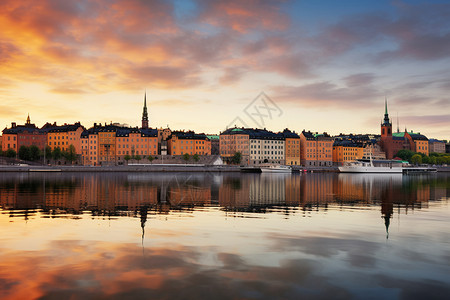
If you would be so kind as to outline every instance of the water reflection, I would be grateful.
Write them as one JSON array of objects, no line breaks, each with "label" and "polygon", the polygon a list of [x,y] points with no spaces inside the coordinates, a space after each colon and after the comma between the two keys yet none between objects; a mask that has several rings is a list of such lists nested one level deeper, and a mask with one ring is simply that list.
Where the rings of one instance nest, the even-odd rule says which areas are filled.
[{"label": "water reflection", "polygon": [[[445,298],[450,291],[449,206],[450,176],[443,174],[423,176],[328,174],[294,174],[289,176],[273,174],[145,174],[141,173],[88,174],[0,174],[0,294],[3,299],[201,299],[205,298],[222,299],[381,299]],[[403,219],[394,219],[394,214]]]},{"label": "water reflection", "polygon": [[11,217],[23,217],[28,218],[36,214],[36,210],[42,210],[44,215],[53,216],[70,214],[76,215],[89,210],[95,215],[121,215],[131,211],[138,212],[142,216],[143,209],[166,213],[175,210],[206,206],[217,206],[230,211],[264,212],[268,208],[278,207],[299,208],[305,210],[325,208],[331,204],[346,206],[359,205],[380,205],[383,216],[392,215],[394,206],[400,205],[406,209],[427,207],[429,200],[438,200],[449,196],[450,177],[445,175],[407,176],[396,174],[318,174],[296,175],[274,174],[228,174],[222,175],[208,173],[180,174],[159,174],[127,173],[105,174],[90,173],[56,174],[15,173],[0,175],[0,207],[10,211]]}]

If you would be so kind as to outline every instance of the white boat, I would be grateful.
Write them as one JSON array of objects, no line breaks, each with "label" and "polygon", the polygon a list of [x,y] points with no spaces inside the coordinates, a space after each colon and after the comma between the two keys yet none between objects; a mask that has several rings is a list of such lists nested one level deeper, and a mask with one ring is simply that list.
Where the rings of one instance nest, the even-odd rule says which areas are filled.
[{"label": "white boat", "polygon": [[292,173],[292,169],[290,166],[278,165],[270,165],[272,166],[262,167],[261,166],[261,171],[264,173]]},{"label": "white boat", "polygon": [[345,163],[343,166],[338,167],[339,171],[343,173],[403,173],[403,167],[399,166],[392,165],[388,166],[374,166],[374,165],[371,159],[368,161],[359,160]]}]

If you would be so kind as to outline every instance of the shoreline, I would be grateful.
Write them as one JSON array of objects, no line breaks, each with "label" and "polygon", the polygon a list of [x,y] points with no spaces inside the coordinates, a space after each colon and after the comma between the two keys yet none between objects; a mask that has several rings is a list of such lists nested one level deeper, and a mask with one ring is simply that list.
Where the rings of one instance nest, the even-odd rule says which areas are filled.
[{"label": "shoreline", "polygon": [[[229,173],[234,172],[245,173],[260,173],[260,169],[257,167],[250,167],[230,166],[224,165],[218,166],[196,165],[178,165],[172,164],[168,165],[157,164],[153,165],[139,165],[117,166],[69,166],[65,165],[55,166],[41,166],[37,165],[31,166],[22,166],[0,165],[0,172],[30,172],[34,173],[77,172],[208,172]],[[338,167],[314,167],[316,168],[307,167],[293,166],[293,173],[326,173],[330,172],[335,173],[339,173]],[[436,167],[438,172],[450,172],[450,167]]]}]

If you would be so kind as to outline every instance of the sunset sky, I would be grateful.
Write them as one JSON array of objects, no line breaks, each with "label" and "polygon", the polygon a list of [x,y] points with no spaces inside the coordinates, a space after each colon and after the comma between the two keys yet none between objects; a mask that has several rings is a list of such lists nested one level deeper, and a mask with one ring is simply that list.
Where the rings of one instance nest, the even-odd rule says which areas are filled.
[{"label": "sunset sky", "polygon": [[[11,122],[24,123],[28,112],[34,124],[41,126],[46,122],[71,123],[79,121],[88,128],[95,122],[116,122],[139,126],[145,90],[151,127],[164,127],[169,125],[171,129],[192,129],[199,132],[217,133],[232,125],[269,128],[275,132],[288,127],[298,132],[304,130],[334,133],[379,133],[384,111],[384,98],[388,99],[389,112],[396,130],[398,114],[400,128],[422,133],[429,138],[450,139],[450,4],[448,0],[346,0],[302,1],[254,0],[218,1],[198,0],[89,0],[68,1],[64,0],[2,0],[0,4],[0,127],[10,126]],[[266,111],[258,101],[252,102],[261,92],[265,93],[278,110]],[[247,113],[255,107],[268,116],[257,122]]]}]

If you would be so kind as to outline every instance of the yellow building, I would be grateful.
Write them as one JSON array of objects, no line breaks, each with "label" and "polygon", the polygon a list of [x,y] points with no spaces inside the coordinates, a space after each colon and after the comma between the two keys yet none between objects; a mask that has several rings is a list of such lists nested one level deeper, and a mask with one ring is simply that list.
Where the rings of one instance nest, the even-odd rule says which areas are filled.
[{"label": "yellow building", "polygon": [[362,145],[351,141],[345,140],[343,141],[335,141],[333,145],[333,163],[341,166],[344,162],[353,161],[357,159],[362,159],[364,155],[364,149]]},{"label": "yellow building", "polygon": [[294,132],[289,131],[291,130],[285,129],[281,134],[284,136],[285,140],[285,164],[288,165],[299,165],[301,164],[300,153],[300,136]]},{"label": "yellow building", "polygon": [[192,131],[185,132],[177,131],[173,131],[171,135],[168,139],[168,155],[182,155],[186,154],[193,155],[211,155],[211,142],[205,134],[196,134]]}]

